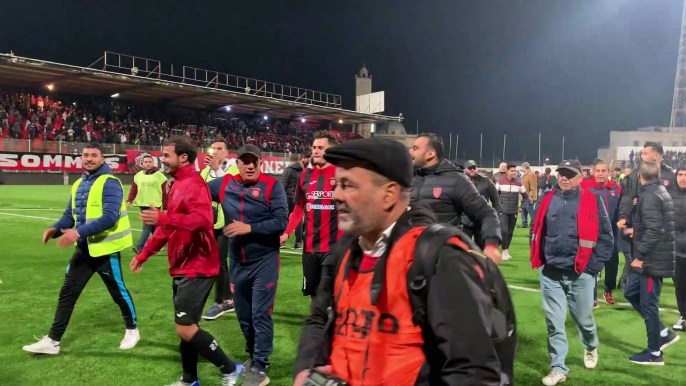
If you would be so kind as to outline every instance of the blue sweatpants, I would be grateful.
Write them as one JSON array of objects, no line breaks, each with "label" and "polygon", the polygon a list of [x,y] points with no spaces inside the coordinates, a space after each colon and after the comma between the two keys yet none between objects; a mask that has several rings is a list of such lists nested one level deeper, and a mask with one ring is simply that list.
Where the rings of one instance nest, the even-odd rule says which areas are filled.
[{"label": "blue sweatpants", "polygon": [[269,357],[273,351],[273,340],[274,336],[272,312],[276,294],[279,272],[280,258],[277,254],[271,257],[251,262],[240,262],[234,259],[230,260],[231,283],[233,288],[234,303],[237,317],[242,331],[246,340],[246,350],[253,362],[253,367],[264,372],[269,364]]},{"label": "blue sweatpants", "polygon": [[662,278],[654,278],[632,271],[629,276],[624,293],[625,298],[629,301],[635,310],[639,312],[645,321],[649,351],[660,352],[661,342],[660,332],[666,328],[660,319],[659,310],[659,303],[663,280]]}]

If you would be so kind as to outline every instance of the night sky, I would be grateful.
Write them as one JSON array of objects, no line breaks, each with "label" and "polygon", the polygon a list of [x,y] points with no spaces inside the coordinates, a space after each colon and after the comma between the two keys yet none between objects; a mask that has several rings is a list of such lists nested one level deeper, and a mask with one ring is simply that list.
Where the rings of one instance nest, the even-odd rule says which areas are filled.
[{"label": "night sky", "polygon": [[594,158],[598,147],[608,145],[610,131],[669,125],[683,2],[679,0],[493,0],[436,1],[428,0],[306,1],[113,1],[91,0],[82,8],[79,1],[37,2],[5,1],[2,6],[3,21],[0,25],[0,52],[84,66],[94,61],[106,50],[156,59],[168,64],[193,66],[342,95],[345,109],[354,109],[354,76],[365,62],[373,78],[373,91],[386,91],[386,115],[404,114],[407,131],[414,134],[419,119],[419,130],[442,133],[448,148],[448,133],[459,134],[459,157],[479,159],[479,134],[484,133],[483,166],[490,166],[494,149],[497,161],[502,155],[503,133],[507,134],[507,159],[538,160],[538,132],[542,133],[543,156],[556,163],[560,158],[563,132],[566,137],[566,155],[588,163]]}]

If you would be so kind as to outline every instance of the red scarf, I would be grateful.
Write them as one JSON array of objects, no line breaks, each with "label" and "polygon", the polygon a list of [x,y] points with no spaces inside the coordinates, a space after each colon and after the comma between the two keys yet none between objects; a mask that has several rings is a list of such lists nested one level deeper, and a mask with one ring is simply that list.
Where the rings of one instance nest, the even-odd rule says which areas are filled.
[{"label": "red scarf", "polygon": [[[576,273],[580,274],[584,272],[598,240],[599,222],[597,200],[595,195],[585,190],[581,190],[580,195],[580,202],[578,212],[578,231],[579,242],[578,251],[575,260],[575,269]],[[543,233],[548,207],[554,195],[557,190],[554,190],[545,195],[538,209],[534,225],[531,248],[531,258],[532,268],[537,269],[545,264],[544,258],[541,248],[541,241],[544,236]]]}]

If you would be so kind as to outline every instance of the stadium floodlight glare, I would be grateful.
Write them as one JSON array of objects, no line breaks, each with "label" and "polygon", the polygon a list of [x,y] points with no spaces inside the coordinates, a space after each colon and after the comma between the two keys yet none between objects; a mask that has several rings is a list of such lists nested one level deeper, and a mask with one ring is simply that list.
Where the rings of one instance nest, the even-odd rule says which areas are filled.
[{"label": "stadium floodlight glare", "polygon": [[341,120],[340,118],[338,121],[339,124],[342,124],[343,122],[342,118]]},{"label": "stadium floodlight glare", "polygon": [[54,84],[48,84],[47,87],[48,90],[52,91],[54,88]]},{"label": "stadium floodlight glare", "polygon": [[112,94],[111,97],[112,98],[117,98],[121,95],[118,93],[114,93],[116,94]]},{"label": "stadium floodlight glare", "polygon": [[307,121],[306,120],[305,118],[301,118],[301,122],[303,123]]},{"label": "stadium floodlight glare", "polygon": [[268,119],[268,116],[266,115],[264,115],[263,119],[266,120]]},{"label": "stadium floodlight glare", "polygon": [[226,105],[228,106],[225,107],[226,111],[231,111],[231,106]]}]

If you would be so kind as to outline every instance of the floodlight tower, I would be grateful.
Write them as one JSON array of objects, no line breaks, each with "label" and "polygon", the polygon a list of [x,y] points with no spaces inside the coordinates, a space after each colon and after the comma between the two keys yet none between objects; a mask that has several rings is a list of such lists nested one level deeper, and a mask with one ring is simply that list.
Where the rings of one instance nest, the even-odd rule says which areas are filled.
[{"label": "floodlight tower", "polygon": [[678,54],[677,66],[672,109],[670,123],[670,133],[673,132],[674,127],[686,127],[686,0],[685,0],[682,15],[682,20],[680,32],[680,38]]}]

